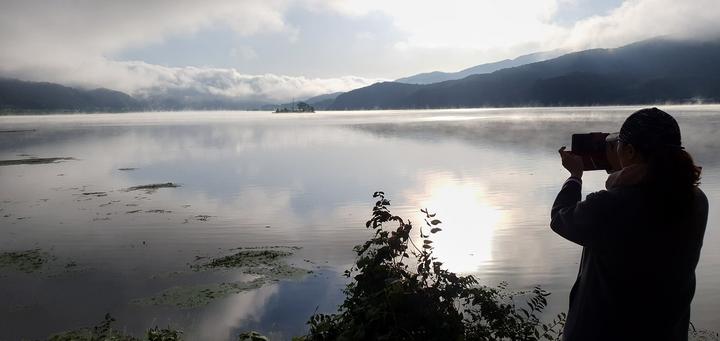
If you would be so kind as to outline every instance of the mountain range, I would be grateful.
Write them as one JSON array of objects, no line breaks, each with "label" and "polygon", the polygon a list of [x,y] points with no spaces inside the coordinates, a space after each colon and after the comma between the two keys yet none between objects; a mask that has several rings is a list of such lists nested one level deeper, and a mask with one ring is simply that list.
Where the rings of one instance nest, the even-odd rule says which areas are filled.
[{"label": "mountain range", "polygon": [[329,108],[335,110],[485,107],[526,106],[570,106],[640,104],[678,102],[720,102],[720,41],[679,41],[662,38],[657,38],[611,49],[594,49],[571,53],[548,60],[500,70],[485,74],[472,75],[462,79],[422,85],[393,82],[378,83],[339,95]]},{"label": "mountain range", "polygon": [[398,79],[394,82],[410,84],[428,84],[451,80],[461,79],[471,75],[490,73],[499,70],[523,65],[546,60],[554,58],[564,54],[563,50],[554,50],[552,51],[540,52],[521,56],[513,59],[508,59],[496,62],[482,64],[467,68],[457,72],[444,72],[436,71],[418,74],[411,76]]},{"label": "mountain range", "polygon": [[103,88],[95,89],[82,89],[53,83],[24,81],[16,79],[0,78],[0,113],[5,112],[9,113],[66,111],[73,112],[113,112],[148,111],[205,110],[236,110],[259,109],[267,103],[256,101],[249,101],[228,96],[215,95],[201,92],[193,89],[167,89],[157,92],[151,96],[140,96],[134,97],[122,92]]},{"label": "mountain range", "polygon": [[122,92],[102,88],[90,90],[77,89],[53,83],[43,82],[30,82],[13,79],[0,78],[0,110],[41,111],[54,111],[58,110],[73,111],[107,111],[111,112],[140,110],[145,107],[140,101]]},{"label": "mountain range", "polygon": [[[573,106],[672,103],[720,102],[720,40],[706,41],[683,41],[658,38],[610,49],[593,49],[552,57],[560,51],[543,52],[494,63],[483,64],[454,73],[427,73],[404,78],[394,82],[384,82],[342,93],[333,93],[310,98],[303,101],[321,110],[402,109],[532,106]],[[52,83],[0,78],[0,112],[73,111],[116,112],[150,110],[231,110],[252,109],[269,110],[277,105],[203,93],[188,89],[169,89],[153,96],[133,97],[122,92],[102,88],[90,90],[79,89]],[[471,72],[467,77],[424,84],[435,79],[460,77]]]}]

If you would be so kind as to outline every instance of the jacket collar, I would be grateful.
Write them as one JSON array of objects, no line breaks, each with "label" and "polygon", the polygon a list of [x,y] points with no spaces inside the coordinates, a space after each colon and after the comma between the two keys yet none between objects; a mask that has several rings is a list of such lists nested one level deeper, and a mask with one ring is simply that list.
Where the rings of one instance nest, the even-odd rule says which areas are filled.
[{"label": "jacket collar", "polygon": [[620,170],[613,173],[609,175],[605,185],[607,190],[609,190],[620,187],[636,185],[640,183],[643,179],[647,173],[647,166],[643,164],[636,164],[625,167]]}]

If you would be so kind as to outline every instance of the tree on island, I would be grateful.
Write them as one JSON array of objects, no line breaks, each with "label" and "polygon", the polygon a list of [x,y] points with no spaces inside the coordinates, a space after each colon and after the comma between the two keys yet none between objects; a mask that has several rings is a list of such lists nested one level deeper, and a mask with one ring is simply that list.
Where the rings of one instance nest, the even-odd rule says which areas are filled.
[{"label": "tree on island", "polygon": [[297,110],[301,112],[315,112],[314,107],[304,102],[299,102],[297,105]]},{"label": "tree on island", "polygon": [[293,105],[291,109],[289,109],[286,107],[276,109],[275,113],[279,113],[300,112],[305,112],[314,113],[315,111],[314,107],[304,102],[298,102],[297,105]]}]

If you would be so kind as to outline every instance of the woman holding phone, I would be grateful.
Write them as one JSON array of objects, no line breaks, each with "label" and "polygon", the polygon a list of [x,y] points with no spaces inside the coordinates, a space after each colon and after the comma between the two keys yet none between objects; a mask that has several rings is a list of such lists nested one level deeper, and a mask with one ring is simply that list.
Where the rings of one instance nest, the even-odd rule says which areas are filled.
[{"label": "woman holding phone", "polygon": [[617,138],[616,152],[622,169],[609,175],[605,190],[591,193],[582,201],[581,192],[583,169],[582,158],[562,148],[559,151],[564,167],[571,175],[558,194],[551,211],[551,229],[562,237],[583,247],[578,276],[570,294],[570,305],[563,336],[564,340],[687,340],[690,317],[690,307],[695,291],[695,269],[698,262],[708,215],[708,200],[698,186],[701,170],[682,146],[679,126],[672,116],[656,108],[638,110],[626,119]]}]

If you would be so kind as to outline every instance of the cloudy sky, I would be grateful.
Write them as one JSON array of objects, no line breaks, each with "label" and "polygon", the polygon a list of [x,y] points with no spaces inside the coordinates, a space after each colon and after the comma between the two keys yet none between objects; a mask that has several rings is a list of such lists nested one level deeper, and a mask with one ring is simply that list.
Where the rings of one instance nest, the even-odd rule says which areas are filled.
[{"label": "cloudy sky", "polygon": [[107,87],[140,96],[170,89],[190,89],[209,94],[268,101],[279,101],[356,88],[381,80],[388,80],[428,71],[456,71],[471,66],[540,51],[559,49],[575,50],[593,47],[615,47],[635,41],[662,35],[684,38],[703,38],[720,34],[720,11],[716,0],[408,0],[135,0],[113,1],[89,0],[0,0],[0,76],[54,82],[83,87]]}]

